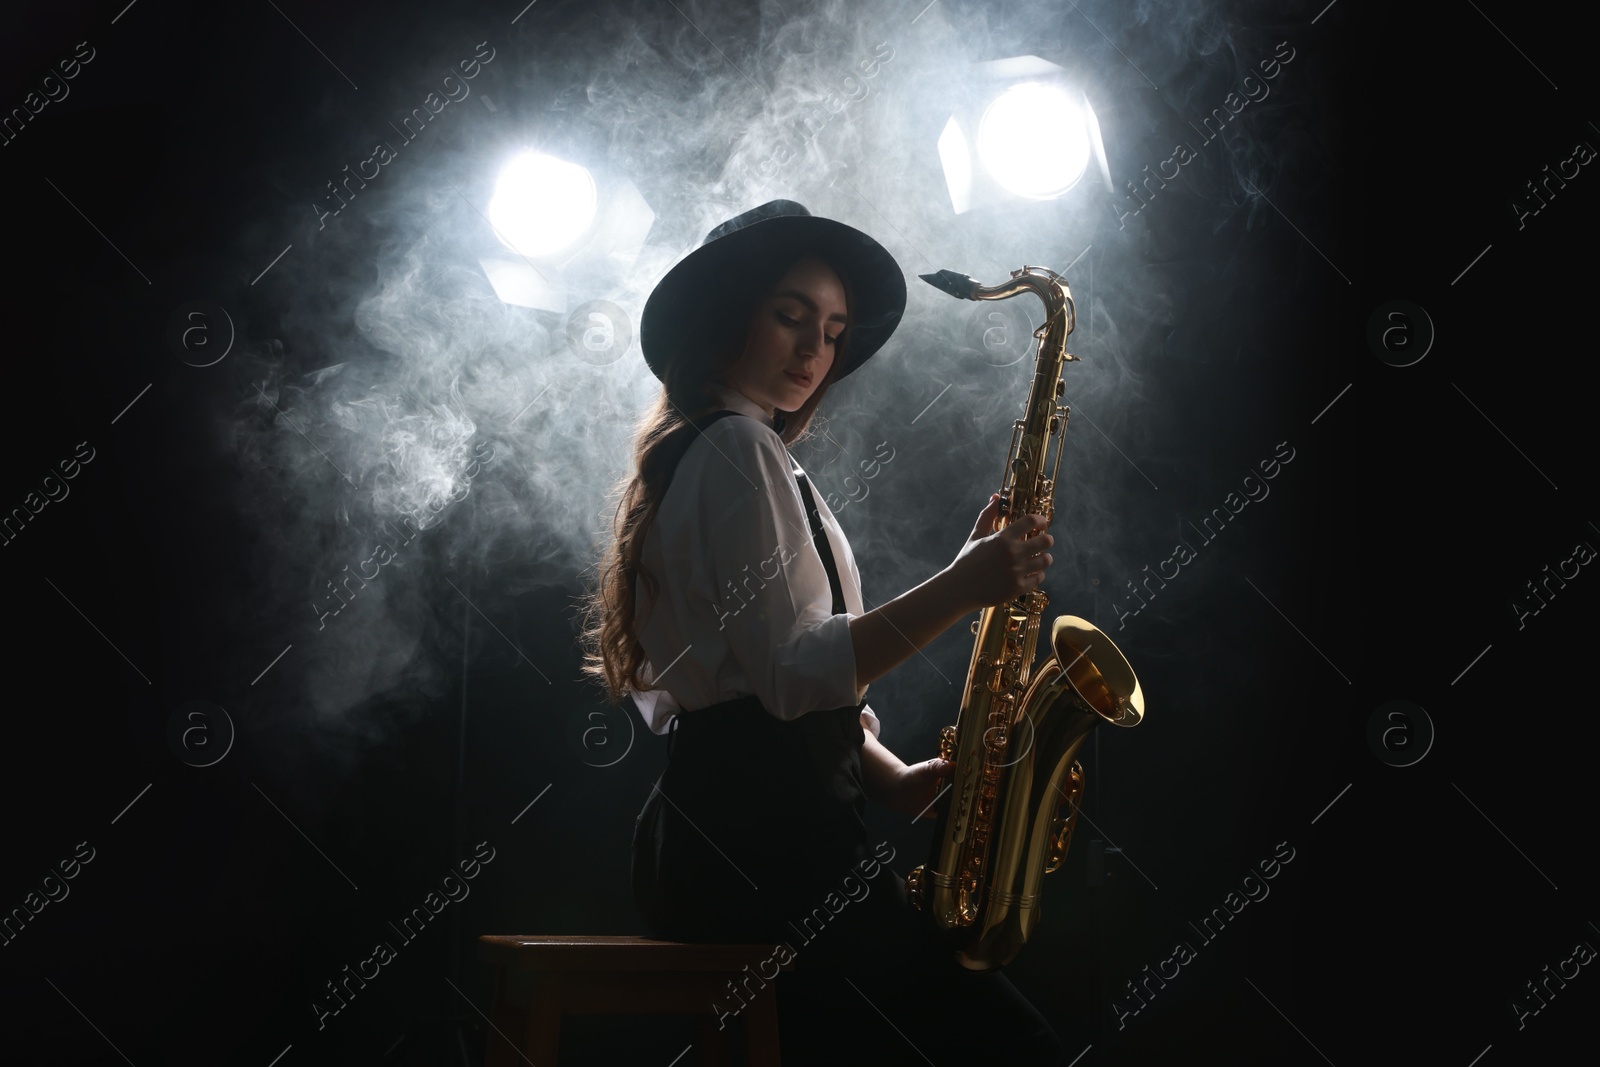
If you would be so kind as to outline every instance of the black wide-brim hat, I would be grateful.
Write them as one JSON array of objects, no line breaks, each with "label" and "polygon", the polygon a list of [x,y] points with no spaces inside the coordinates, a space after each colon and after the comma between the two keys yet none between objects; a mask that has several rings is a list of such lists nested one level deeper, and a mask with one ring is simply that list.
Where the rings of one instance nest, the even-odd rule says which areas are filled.
[{"label": "black wide-brim hat", "polygon": [[851,287],[851,321],[847,325],[846,357],[836,379],[853,372],[883,346],[900,322],[906,302],[906,286],[901,266],[881,244],[861,231],[838,221],[811,215],[799,202],[776,199],[728,220],[711,231],[697,248],[673,266],[649,295],[640,320],[640,345],[651,371],[664,382],[666,369],[675,359],[705,356],[694,346],[705,343],[711,318],[730,312],[727,294],[736,288],[736,280],[765,275],[767,270],[809,251],[833,263]]}]

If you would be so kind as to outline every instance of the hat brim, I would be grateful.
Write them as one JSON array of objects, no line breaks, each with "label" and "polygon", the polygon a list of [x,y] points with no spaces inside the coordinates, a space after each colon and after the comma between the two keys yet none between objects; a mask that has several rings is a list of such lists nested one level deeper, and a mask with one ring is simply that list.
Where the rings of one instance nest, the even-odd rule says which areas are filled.
[{"label": "hat brim", "polygon": [[783,215],[756,221],[697,248],[671,268],[649,295],[640,320],[640,344],[648,367],[663,381],[668,363],[687,352],[691,338],[703,325],[706,309],[718,310],[717,284],[760,265],[791,259],[803,251],[811,250],[836,263],[849,278],[854,304],[845,363],[835,377],[840,379],[857,369],[884,345],[900,322],[906,302],[906,286],[901,266],[881,244],[860,230],[835,220],[809,215]]}]

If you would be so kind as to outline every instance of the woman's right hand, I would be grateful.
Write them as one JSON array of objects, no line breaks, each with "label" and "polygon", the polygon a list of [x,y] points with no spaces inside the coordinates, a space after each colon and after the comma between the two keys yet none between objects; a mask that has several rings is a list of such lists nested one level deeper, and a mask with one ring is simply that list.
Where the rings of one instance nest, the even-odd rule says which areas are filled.
[{"label": "woman's right hand", "polygon": [[1047,549],[1053,544],[1053,536],[1043,531],[1049,520],[1040,515],[1032,514],[1017,518],[997,533],[994,528],[999,518],[999,494],[994,494],[979,516],[968,540],[946,571],[962,603],[975,608],[983,608],[1004,603],[1039,586],[1052,559]]}]

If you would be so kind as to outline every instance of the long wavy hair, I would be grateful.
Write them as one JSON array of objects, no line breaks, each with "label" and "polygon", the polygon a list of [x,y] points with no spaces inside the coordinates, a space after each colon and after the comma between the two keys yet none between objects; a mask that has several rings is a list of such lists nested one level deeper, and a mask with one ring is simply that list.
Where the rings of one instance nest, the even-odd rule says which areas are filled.
[{"label": "long wavy hair", "polygon": [[839,336],[831,366],[819,384],[798,411],[780,412],[780,436],[786,446],[807,436],[814,413],[847,361],[854,310],[854,296],[850,280],[838,264],[819,251],[803,250],[765,269],[719,280],[724,297],[699,313],[683,347],[669,360],[662,389],[636,425],[632,439],[633,471],[614,486],[606,499],[614,502],[613,531],[598,566],[598,579],[582,596],[580,641],[583,674],[602,686],[609,702],[618,706],[631,689],[646,691],[663,688],[642,678],[646,655],[636,633],[636,584],[642,579],[652,604],[659,593],[659,579],[641,564],[645,536],[665,496],[672,471],[698,435],[691,421],[723,406],[713,391],[719,379],[744,357],[761,303],[795,263],[809,257],[828,263],[840,280],[846,299],[847,325]]}]

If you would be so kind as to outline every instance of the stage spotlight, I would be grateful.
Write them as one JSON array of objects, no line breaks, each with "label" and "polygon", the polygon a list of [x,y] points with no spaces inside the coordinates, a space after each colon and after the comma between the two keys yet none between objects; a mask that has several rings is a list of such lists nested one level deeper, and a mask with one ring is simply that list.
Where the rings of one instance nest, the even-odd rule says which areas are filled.
[{"label": "stage spotlight", "polygon": [[958,214],[965,212],[970,205],[972,188],[972,176],[971,157],[966,138],[957,119],[951,116],[938,142],[938,149],[952,202]]},{"label": "stage spotlight", "polygon": [[[939,137],[938,152],[954,212],[962,214],[977,206],[989,206],[1019,199],[1041,201],[1059,198],[1079,184],[1093,160],[1108,191],[1112,186],[1097,118],[1083,91],[1071,84],[1064,69],[1032,55],[976,64],[970,97],[957,105]],[[969,137],[968,130],[975,130],[976,142]]]},{"label": "stage spotlight", "polygon": [[528,151],[510,160],[500,172],[486,213],[499,241],[512,251],[531,258],[551,256],[574,244],[593,222],[597,207],[597,193],[594,180],[588,169],[543,153]]},{"label": "stage spotlight", "polygon": [[1084,108],[1059,87],[1040,83],[1025,83],[1008,89],[986,109],[978,130],[977,155],[990,174],[1009,191],[1029,199],[1054,199],[1070,189],[1084,173],[1091,152]]},{"label": "stage spotlight", "polygon": [[508,304],[565,315],[570,304],[625,288],[656,215],[630,179],[602,166],[598,171],[542,152],[525,151],[506,164],[498,176],[485,214],[501,249],[490,242],[479,258],[480,267],[502,301]]}]

